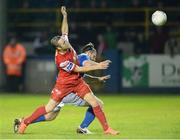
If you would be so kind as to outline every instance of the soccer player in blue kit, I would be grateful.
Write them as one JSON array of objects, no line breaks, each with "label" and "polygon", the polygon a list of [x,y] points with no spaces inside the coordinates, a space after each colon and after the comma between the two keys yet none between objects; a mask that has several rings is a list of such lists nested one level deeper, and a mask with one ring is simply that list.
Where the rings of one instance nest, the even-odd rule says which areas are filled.
[{"label": "soccer player in blue kit", "polygon": [[[88,130],[88,126],[91,124],[95,117],[92,107],[84,100],[75,94],[77,93],[71,93],[63,98],[63,99],[57,106],[53,111],[45,115],[41,116],[32,123],[36,123],[46,121],[51,121],[55,119],[59,113],[61,108],[65,105],[69,105],[82,106],[88,107],[84,119],[80,125],[77,129],[77,133],[86,134],[90,134],[92,133]],[[82,48],[82,53],[79,55],[78,56],[79,65],[82,66],[88,65],[92,65],[95,63],[96,59],[97,52],[92,43],[89,43]],[[84,78],[87,78],[96,79],[99,81],[100,81],[104,82],[110,78],[110,75],[103,76],[101,77],[94,76],[87,74],[83,74],[82,72],[81,76]],[[20,123],[21,120],[19,119],[15,119],[14,126],[14,131],[16,132]],[[99,104],[101,107],[102,109],[103,103],[99,98],[98,100]]]}]

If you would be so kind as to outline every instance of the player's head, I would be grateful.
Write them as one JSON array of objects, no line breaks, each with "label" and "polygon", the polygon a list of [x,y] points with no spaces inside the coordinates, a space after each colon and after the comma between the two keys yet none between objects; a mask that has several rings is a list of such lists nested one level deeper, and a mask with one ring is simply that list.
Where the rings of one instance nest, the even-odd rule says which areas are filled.
[{"label": "player's head", "polygon": [[86,53],[90,58],[91,60],[95,61],[96,59],[97,54],[96,49],[95,49],[93,44],[91,42],[89,43],[84,46],[83,47],[81,51],[82,53]]},{"label": "player's head", "polygon": [[17,43],[17,39],[14,37],[12,38],[11,39],[9,44],[13,47],[15,47]]},{"label": "player's head", "polygon": [[69,39],[67,39],[63,36],[55,36],[51,39],[51,43],[57,50],[64,51],[70,48],[70,44],[68,40]]}]

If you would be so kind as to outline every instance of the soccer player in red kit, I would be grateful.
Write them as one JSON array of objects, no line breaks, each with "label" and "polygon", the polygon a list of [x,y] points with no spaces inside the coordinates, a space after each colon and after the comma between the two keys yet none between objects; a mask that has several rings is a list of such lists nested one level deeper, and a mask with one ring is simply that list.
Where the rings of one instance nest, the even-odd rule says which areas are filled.
[{"label": "soccer player in red kit", "polygon": [[61,28],[62,36],[56,36],[51,39],[52,46],[53,45],[54,45],[56,49],[56,53],[55,58],[56,64],[59,69],[59,73],[54,87],[51,94],[51,97],[47,105],[38,108],[28,117],[23,118],[23,119],[20,124],[18,129],[18,133],[23,134],[28,125],[38,118],[42,115],[44,115],[52,111],[61,101],[64,97],[72,92],[76,93],[76,94],[87,102],[92,106],[94,114],[98,119],[102,126],[105,134],[109,134],[116,135],[120,132],[113,130],[113,129],[109,127],[108,123],[107,123],[105,115],[100,106],[95,96],[92,92],[89,86],[82,78],[79,73],[82,72],[86,72],[94,70],[103,69],[107,69],[109,66],[110,61],[108,60],[98,63],[92,63],[92,64],[88,66],[80,67],[78,63],[77,55],[70,43],[69,44],[68,37],[68,29],[67,14],[66,9],[63,5],[61,8],[61,12],[63,16],[62,26]]}]

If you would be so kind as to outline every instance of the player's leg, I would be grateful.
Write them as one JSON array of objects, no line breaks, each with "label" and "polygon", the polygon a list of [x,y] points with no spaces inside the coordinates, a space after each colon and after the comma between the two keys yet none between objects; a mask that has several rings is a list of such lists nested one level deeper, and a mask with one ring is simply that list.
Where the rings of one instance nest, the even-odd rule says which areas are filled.
[{"label": "player's leg", "polygon": [[75,88],[77,95],[81,97],[91,105],[94,113],[96,117],[97,117],[103,128],[105,134],[109,134],[116,135],[118,134],[118,131],[116,131],[110,128],[108,124],[104,113],[99,104],[97,99],[93,93],[92,92],[89,86],[82,80],[76,88]]},{"label": "player's leg", "polygon": [[76,131],[77,133],[86,134],[90,134],[93,132],[90,132],[87,128],[92,122],[94,120],[95,116],[92,109],[88,103],[84,100],[78,96],[74,93],[71,93],[69,94],[63,98],[62,102],[58,104],[56,108],[52,111],[56,112],[59,111],[62,107],[64,105],[72,105],[80,107],[88,107],[88,109],[87,109],[85,117],[83,121],[79,127],[78,127]]},{"label": "player's leg", "polygon": [[[95,119],[95,115],[93,111],[93,108],[90,106],[89,106],[86,112],[84,119],[80,125],[79,129],[77,129],[77,132],[89,127],[89,126],[93,121]],[[100,99],[96,97],[97,100],[99,105],[100,105],[101,109],[103,109],[103,103]]]},{"label": "player's leg", "polygon": [[36,120],[41,116],[42,116],[48,113],[54,109],[59,102],[54,101],[56,100],[50,99],[47,105],[45,106],[41,106],[39,107],[28,117],[23,118],[23,119],[20,124],[18,128],[18,133],[22,134],[22,132],[23,134],[26,128],[29,124],[34,123],[32,122]]},{"label": "player's leg", "polygon": [[77,128],[76,132],[82,134],[92,134],[92,132],[88,130],[89,125],[94,121],[95,117],[95,115],[91,106],[89,106],[88,109],[87,109],[83,120],[79,127]]},{"label": "player's leg", "polygon": [[[63,98],[62,102],[57,105],[54,109],[53,112],[51,112],[45,115],[40,116],[39,118],[32,122],[32,123],[36,123],[46,121],[51,121],[55,119],[59,113],[60,109],[65,105],[63,104],[68,104],[78,106],[88,106],[88,108],[85,115],[84,119],[80,125],[77,129],[77,133],[90,134],[92,133],[87,129],[88,127],[93,121],[95,117],[93,110],[91,106],[89,106],[89,104],[82,99],[80,97],[73,93],[70,94]],[[97,99],[100,106],[102,109],[103,103],[100,99],[96,97],[96,99]]]},{"label": "player's leg", "polygon": [[98,103],[97,99],[95,97],[92,92],[88,92],[90,93],[85,94],[84,99],[85,100],[92,106],[93,110],[93,111],[95,115],[98,119],[102,126],[105,134],[110,134],[115,135],[119,134],[119,132],[114,130],[111,128],[109,126],[107,122],[106,117],[103,111]]},{"label": "player's leg", "polygon": [[40,107],[35,110],[32,114],[32,115],[24,119],[25,124],[28,125],[30,124],[35,120],[41,116],[46,114],[50,112],[56,107],[59,102],[55,101],[54,99],[50,99],[47,105],[43,106]]},{"label": "player's leg", "polygon": [[61,109],[64,105],[64,104],[65,103],[61,102],[53,109],[54,110],[50,112],[45,115],[40,116],[40,117],[33,121],[32,123],[36,123],[46,121],[51,121],[55,119],[59,113]]},{"label": "player's leg", "polygon": [[25,117],[21,122],[18,129],[18,133],[22,134],[22,132],[23,134],[27,126],[37,119],[41,116],[46,114],[52,111],[53,111],[54,108],[58,105],[61,100],[62,100],[63,96],[62,95],[64,94],[58,94],[62,92],[57,88],[54,88],[52,92],[51,98],[50,99],[48,103],[46,104],[48,105],[38,107],[29,117]]},{"label": "player's leg", "polygon": [[53,109],[53,111],[45,115],[43,115],[38,118],[31,123],[36,123],[44,121],[51,121],[55,119],[59,112],[62,107],[66,104],[74,105],[79,106],[83,106],[85,103],[85,101],[83,100],[74,93],[71,93],[69,94],[63,98],[61,102]]},{"label": "player's leg", "polygon": [[99,106],[100,104],[101,109],[103,110],[104,103],[103,102],[103,101],[96,96],[95,95],[96,101],[97,99]]},{"label": "player's leg", "polygon": [[57,119],[55,118],[59,115],[60,111],[56,112],[51,112],[45,115],[46,122],[47,121],[53,121],[55,119]]},{"label": "player's leg", "polygon": [[40,116],[40,117],[32,122],[33,123],[37,123],[47,121],[51,121],[55,119],[56,119],[56,118],[60,112],[60,109],[59,111],[53,112],[48,113],[45,115]]},{"label": "player's leg", "polygon": [[[31,124],[36,123],[48,121],[51,121],[55,119],[59,113],[60,111],[56,112],[51,112],[45,115],[43,115],[38,118],[31,123]],[[14,122],[14,131],[16,134],[20,125],[23,120],[22,118],[18,118],[20,119],[15,119]]]},{"label": "player's leg", "polygon": [[[33,123],[37,123],[47,121],[51,121],[55,119],[60,112],[60,110],[64,105],[64,103],[62,102],[60,103],[54,108],[52,112],[47,113],[46,115],[42,115],[31,123],[32,124]],[[19,126],[20,125],[22,120],[24,119],[20,118],[19,119],[15,119],[14,122],[14,132],[17,133]]]}]

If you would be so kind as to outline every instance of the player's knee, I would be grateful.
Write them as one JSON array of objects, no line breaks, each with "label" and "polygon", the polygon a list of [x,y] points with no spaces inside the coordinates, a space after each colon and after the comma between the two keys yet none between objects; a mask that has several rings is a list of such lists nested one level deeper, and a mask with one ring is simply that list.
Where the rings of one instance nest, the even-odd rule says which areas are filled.
[{"label": "player's knee", "polygon": [[51,112],[52,110],[53,112],[54,106],[46,105],[45,108],[47,113]]},{"label": "player's knee", "polygon": [[45,107],[47,113],[51,112],[51,108],[48,106]]},{"label": "player's knee", "polygon": [[102,109],[103,109],[103,105],[104,105],[103,101],[96,97],[96,101],[97,100],[99,105],[101,108]]},{"label": "player's knee", "polygon": [[94,100],[93,99],[90,103],[92,107],[95,107],[99,105],[98,101]]},{"label": "player's knee", "polygon": [[102,110],[104,105],[103,101],[99,100],[101,101],[98,101],[99,105],[101,108]]},{"label": "player's knee", "polygon": [[92,107],[95,107],[99,105],[98,101],[95,96],[91,93],[88,93],[90,94],[86,94],[84,97],[84,100],[88,102]]},{"label": "player's knee", "polygon": [[50,111],[54,111],[52,110],[57,106],[58,102],[54,101],[56,100],[51,99],[50,100],[46,106],[45,107],[47,113],[52,112]]}]

